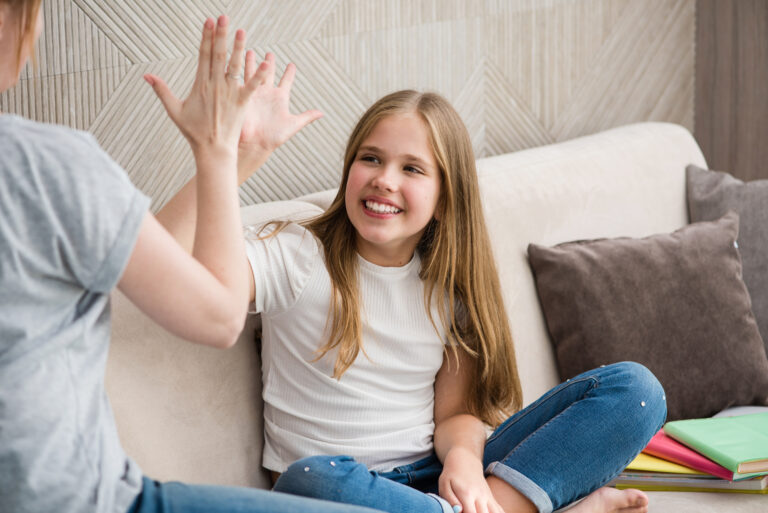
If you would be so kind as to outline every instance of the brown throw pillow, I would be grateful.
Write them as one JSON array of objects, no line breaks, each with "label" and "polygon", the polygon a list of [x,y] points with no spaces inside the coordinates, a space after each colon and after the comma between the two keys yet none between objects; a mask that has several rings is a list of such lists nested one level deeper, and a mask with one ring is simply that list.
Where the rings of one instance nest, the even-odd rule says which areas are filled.
[{"label": "brown throw pillow", "polygon": [[768,362],[750,305],[749,295],[741,277],[740,257],[734,243],[738,235],[738,215],[730,213],[717,221],[692,224],[670,234],[662,234],[640,239],[625,238],[570,242],[550,248],[530,244],[528,254],[549,332],[554,345],[561,379],[566,379],[598,366],[626,360],[642,363],[654,373],[665,388],[669,420],[710,416],[731,405],[768,404]]},{"label": "brown throw pillow", "polygon": [[753,312],[768,353],[768,180],[759,180],[746,183],[726,173],[702,169],[691,164],[687,169],[687,192],[689,213],[691,222],[708,221],[718,219],[728,211],[732,210],[739,214],[739,230],[738,245],[742,258],[743,278],[751,297]]}]

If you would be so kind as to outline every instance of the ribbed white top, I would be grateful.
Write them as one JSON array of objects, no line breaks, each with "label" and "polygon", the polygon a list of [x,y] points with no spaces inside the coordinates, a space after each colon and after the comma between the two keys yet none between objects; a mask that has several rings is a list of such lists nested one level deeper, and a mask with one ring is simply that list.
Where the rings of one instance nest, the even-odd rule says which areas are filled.
[{"label": "ribbed white top", "polygon": [[246,250],[255,276],[255,311],[262,313],[263,339],[262,354],[265,437],[263,464],[267,469],[282,472],[295,460],[312,455],[350,455],[374,470],[385,471],[427,456],[432,450],[434,391],[434,378],[442,363],[444,336],[433,300],[433,315],[441,332],[436,333],[425,311],[423,282],[418,277],[420,261],[417,255],[403,267],[381,267],[358,258],[364,327],[362,352],[340,380],[331,378],[337,352],[330,352],[316,362],[317,350],[327,339],[326,325],[331,291],[331,285],[319,243],[305,228],[292,224],[275,237],[261,241],[249,238]]}]

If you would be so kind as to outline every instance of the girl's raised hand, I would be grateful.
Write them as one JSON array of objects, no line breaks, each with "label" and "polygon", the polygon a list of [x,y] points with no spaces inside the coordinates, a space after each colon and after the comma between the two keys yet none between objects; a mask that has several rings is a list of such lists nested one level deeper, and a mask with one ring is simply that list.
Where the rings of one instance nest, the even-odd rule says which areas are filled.
[{"label": "girl's raised hand", "polygon": [[323,116],[319,110],[308,110],[299,114],[291,114],[289,109],[291,88],[296,74],[295,64],[288,64],[278,85],[274,86],[276,70],[275,57],[272,53],[267,53],[263,62],[257,68],[255,51],[250,50],[246,53],[244,77],[247,82],[257,79],[258,83],[255,92],[248,101],[245,118],[240,135],[238,151],[238,167],[242,175],[239,181],[243,181],[260,166],[269,154],[289,139],[305,126]]},{"label": "girl's raised hand", "polygon": [[152,87],[164,106],[169,116],[187,139],[195,153],[211,149],[235,154],[249,100],[264,79],[263,73],[254,73],[242,84],[245,37],[244,30],[237,30],[231,57],[227,66],[227,53],[226,40],[228,21],[227,16],[220,16],[217,22],[210,18],[205,21],[199,53],[197,73],[191,90],[187,98],[182,101],[175,97],[163,80],[154,75],[145,75],[145,79]]}]

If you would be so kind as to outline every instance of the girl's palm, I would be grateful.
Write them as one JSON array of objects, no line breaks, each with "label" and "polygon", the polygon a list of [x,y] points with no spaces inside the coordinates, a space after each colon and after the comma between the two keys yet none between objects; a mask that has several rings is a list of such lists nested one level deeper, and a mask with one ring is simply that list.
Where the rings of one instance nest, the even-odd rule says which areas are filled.
[{"label": "girl's palm", "polygon": [[275,57],[269,53],[257,69],[255,63],[255,54],[250,50],[246,55],[245,76],[246,81],[257,73],[264,77],[249,100],[246,109],[246,116],[240,133],[239,148],[240,158],[248,159],[273,151],[289,139],[305,126],[321,117],[322,113],[317,110],[309,110],[297,115],[291,114],[289,109],[291,88],[296,70],[293,64],[288,65],[277,87],[274,86],[275,70]]}]

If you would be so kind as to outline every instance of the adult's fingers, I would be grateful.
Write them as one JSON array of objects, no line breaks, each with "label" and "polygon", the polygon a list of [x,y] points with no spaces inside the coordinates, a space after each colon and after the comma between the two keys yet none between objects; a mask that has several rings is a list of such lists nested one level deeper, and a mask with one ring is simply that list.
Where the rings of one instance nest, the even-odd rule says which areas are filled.
[{"label": "adult's fingers", "polygon": [[155,93],[163,105],[170,118],[175,122],[176,121],[181,108],[181,102],[173,94],[165,82],[160,78],[151,74],[147,74],[143,77],[152,87]]},{"label": "adult's fingers", "polygon": [[243,66],[245,46],[245,31],[241,29],[236,31],[234,44],[227,71],[228,78],[238,77],[243,75]]},{"label": "adult's fingers", "polygon": [[293,63],[289,63],[286,68],[280,81],[278,87],[282,88],[285,87],[289,92],[292,85],[295,77],[296,71],[296,67]]},{"label": "adult's fingers", "polygon": [[211,70],[211,76],[216,80],[223,80],[226,65],[227,49],[227,44],[226,37],[229,20],[227,16],[223,15],[218,18],[213,43],[213,52]]},{"label": "adult's fingers", "polygon": [[199,52],[198,68],[197,70],[196,81],[208,80],[210,76],[212,43],[214,32],[214,20],[211,18],[207,18],[203,26],[202,37]]}]

